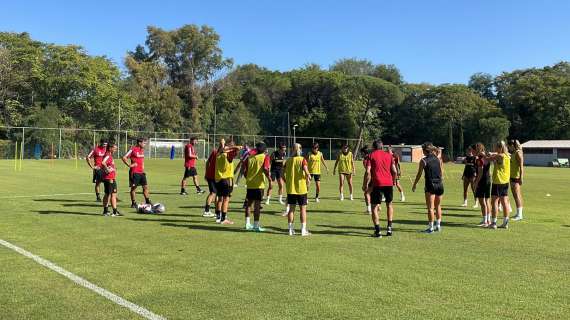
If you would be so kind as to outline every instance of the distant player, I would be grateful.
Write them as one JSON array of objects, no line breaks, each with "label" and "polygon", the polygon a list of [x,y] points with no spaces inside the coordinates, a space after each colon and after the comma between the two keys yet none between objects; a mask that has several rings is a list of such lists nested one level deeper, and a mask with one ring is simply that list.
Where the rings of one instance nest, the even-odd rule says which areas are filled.
[{"label": "distant player", "polygon": [[510,180],[512,193],[515,201],[516,207],[516,214],[513,218],[514,221],[523,220],[523,205],[522,188],[524,172],[524,160],[523,151],[520,142],[517,140],[509,140],[508,147],[509,151],[512,155],[511,159],[510,174]]},{"label": "distant player", "polygon": [[[377,140],[373,142],[373,149],[368,158],[366,180],[363,185],[363,191],[370,192],[370,196],[372,207],[372,221],[374,225],[374,232],[372,236],[378,238],[382,237],[381,233],[379,213],[383,197],[386,204],[387,216],[387,236],[393,236],[393,231],[392,227],[393,219],[393,191],[394,181],[397,173],[391,154],[383,150],[383,144],[381,140]],[[369,189],[371,185],[372,190]]]},{"label": "distant player", "polygon": [[[442,213],[441,204],[444,192],[443,177],[443,164],[441,160],[438,156],[440,152],[438,148],[434,147],[432,143],[427,142],[422,145],[422,149],[425,157],[420,160],[418,171],[412,187],[412,191],[415,192],[417,183],[421,177],[423,172],[425,172],[425,197],[428,214],[428,227],[424,232],[429,234],[441,231],[441,227]],[[434,215],[436,220],[435,227],[434,224]]]},{"label": "distant player", "polygon": [[217,149],[214,149],[210,154],[207,160],[205,167],[206,167],[205,171],[205,180],[207,181],[209,192],[204,209],[203,217],[219,217],[222,213],[215,207],[216,214],[211,214],[210,209],[212,202],[216,200],[216,196],[217,192],[216,188],[215,179],[216,163]]},{"label": "distant player", "polygon": [[491,192],[492,214],[492,221],[488,228],[497,229],[497,217],[499,209],[499,205],[502,205],[503,209],[504,219],[502,225],[498,227],[501,228],[508,229],[509,225],[509,205],[508,192],[511,173],[510,174],[511,161],[511,157],[504,141],[499,141],[495,146],[495,154],[490,155],[488,159],[494,163],[493,168]]},{"label": "distant player", "polygon": [[296,142],[293,146],[292,156],[286,162],[284,168],[287,195],[288,211],[289,236],[295,235],[294,224],[294,218],[295,206],[299,206],[301,214],[301,222],[302,226],[301,233],[302,236],[309,236],[310,234],[307,228],[307,211],[306,213],[308,187],[311,177],[306,159],[301,156],[301,145]]},{"label": "distant player", "polygon": [[149,195],[148,185],[146,175],[144,168],[144,149],[146,141],[142,138],[137,138],[137,144],[130,149],[122,158],[124,164],[129,167],[129,179],[131,203],[131,208],[137,208],[136,197],[136,190],[138,186],[142,187],[146,205],[147,204],[152,204]]},{"label": "distant player", "polygon": [[[462,177],[463,185],[463,197],[464,201],[461,207],[467,207],[468,203],[468,190],[470,187],[474,194],[475,192],[475,184],[474,184],[476,177],[476,157],[474,154],[474,146],[469,146],[467,152],[464,162],[465,165]],[[475,202],[474,209],[479,205]]]},{"label": "distant player", "polygon": [[278,187],[279,203],[283,205],[285,204],[283,201],[283,189],[284,185],[283,174],[283,168],[286,158],[286,152],[287,150],[285,144],[280,144],[279,149],[274,151],[271,155],[271,168],[270,172],[271,178],[267,191],[267,195],[266,204],[269,204],[273,187],[273,182],[277,181]]},{"label": "distant player", "polygon": [[101,139],[98,146],[94,147],[86,157],[86,161],[89,166],[93,171],[93,178],[92,180],[95,185],[96,201],[101,202],[100,191],[100,185],[103,180],[103,172],[101,168],[101,164],[103,159],[107,152],[107,142],[105,139]]},{"label": "distant player", "polygon": [[328,168],[322,153],[319,150],[319,144],[314,142],[312,149],[310,153],[306,155],[306,161],[307,159],[309,173],[310,173],[312,178],[315,182],[316,188],[315,200],[317,203],[320,201],[319,196],[320,192],[321,168],[321,164],[323,165],[328,173]]},{"label": "distant player", "polygon": [[107,143],[107,151],[101,163],[103,174],[104,192],[105,194],[103,198],[103,216],[109,216],[109,211],[108,207],[110,203],[113,211],[111,216],[122,216],[122,214],[118,211],[117,206],[117,192],[116,171],[116,167],[114,162],[113,155],[117,150],[117,146],[113,143]]},{"label": "distant player", "polygon": [[226,145],[225,140],[221,138],[216,155],[215,180],[218,199],[216,206],[216,210],[220,212],[220,216],[216,216],[216,222],[223,224],[233,224],[233,222],[227,218],[229,203],[233,191],[234,183],[233,181],[234,173],[233,161],[241,148],[241,146],[234,146],[231,142]]},{"label": "distant player", "polygon": [[[270,157],[265,153],[266,149],[266,145],[262,142],[256,144],[256,154],[248,157],[243,164],[245,168],[244,173],[246,179],[247,193],[246,197],[247,201],[247,205],[245,209],[245,229],[263,233],[264,229],[260,226],[261,204],[265,187],[265,177],[271,184],[270,167]],[[251,226],[250,210],[251,211],[252,206],[254,211],[254,222]]]},{"label": "distant player", "polygon": [[355,173],[355,168],[353,160],[353,154],[349,149],[348,145],[343,145],[341,151],[338,155],[333,170],[333,175],[335,175],[338,166],[339,178],[339,186],[340,200],[343,201],[344,199],[344,195],[343,191],[345,178],[348,183],[350,194],[350,200],[353,201],[353,176]]},{"label": "distant player", "polygon": [[[237,174],[235,186],[238,186],[239,182],[240,181],[242,176],[244,176],[244,170],[243,163],[247,158],[250,154],[251,151],[256,149],[254,149],[250,148],[248,144],[245,144],[239,152],[239,160],[238,164],[235,168],[234,171],[234,175],[236,175]],[[245,207],[245,201],[244,203],[244,209]]]},{"label": "distant player", "polygon": [[405,197],[403,189],[400,184],[401,176],[402,173],[401,168],[399,156],[395,153],[393,151],[391,146],[388,147],[388,152],[392,155],[397,172],[397,173],[395,181],[395,185],[398,190],[400,194],[400,200],[401,202],[405,202]]},{"label": "distant player", "polygon": [[477,173],[474,185],[475,185],[475,195],[480,205],[482,218],[479,226],[484,227],[488,227],[491,222],[491,204],[490,200],[491,194],[491,184],[490,167],[491,163],[487,158],[485,147],[482,143],[477,143],[475,146],[475,156],[477,157],[476,164]]},{"label": "distant player", "polygon": [[369,215],[372,214],[371,204],[370,199],[370,190],[371,190],[370,186],[365,183],[368,183],[367,177],[368,179],[368,174],[367,169],[369,162],[369,155],[370,151],[367,145],[364,145],[360,150],[361,155],[363,159],[363,163],[364,173],[362,190],[363,190],[366,208],[366,211]]},{"label": "distant player", "polygon": [[195,137],[191,137],[189,143],[185,145],[184,150],[185,163],[184,164],[185,170],[183,178],[181,181],[181,188],[180,195],[187,195],[186,188],[185,190],[186,184],[186,179],[191,176],[195,187],[198,194],[205,193],[200,187],[197,174],[196,165],[196,161],[198,157],[195,151],[194,146],[198,138]]}]

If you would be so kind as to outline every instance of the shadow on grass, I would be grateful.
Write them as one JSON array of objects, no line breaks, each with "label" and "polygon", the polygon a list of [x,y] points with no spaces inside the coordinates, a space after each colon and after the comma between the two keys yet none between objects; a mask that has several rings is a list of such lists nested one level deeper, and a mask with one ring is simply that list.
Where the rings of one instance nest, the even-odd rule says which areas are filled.
[{"label": "shadow on grass", "polygon": [[84,200],[72,199],[67,199],[47,198],[43,198],[41,199],[35,199],[32,201],[43,202],[94,202],[95,204],[95,201]]},{"label": "shadow on grass", "polygon": [[[217,231],[243,233],[248,232],[250,232],[241,228],[237,228],[230,226],[225,226],[217,224],[208,225],[202,224],[184,224],[166,223],[162,223],[161,225],[169,227],[183,227],[194,230],[195,230]],[[264,232],[267,233],[273,233],[271,232]],[[267,229],[269,228],[264,228]]]},{"label": "shadow on grass", "polygon": [[[464,214],[450,213],[446,212],[448,211],[446,207],[442,209],[443,213],[443,217],[449,216],[450,217],[463,217],[467,218],[480,217],[480,213],[476,212],[473,212],[473,214]],[[408,213],[416,214],[421,215],[427,215],[427,212],[425,211],[409,211]]]},{"label": "shadow on grass", "polygon": [[64,203],[66,204],[62,204],[62,206],[67,207],[102,207],[102,204],[100,203],[91,203],[93,204],[85,203]]},{"label": "shadow on grass", "polygon": [[[365,233],[353,231],[327,230],[317,230],[311,229],[313,230],[309,230],[312,234],[327,235],[336,235],[347,236],[360,237],[365,236],[365,237],[369,236],[369,233]],[[288,229],[270,226],[266,226],[265,229],[270,229],[277,232],[275,233],[288,235]],[[337,227],[339,226],[318,225],[316,226],[323,227],[331,227],[340,229],[344,226]],[[344,229],[349,229],[348,227]],[[366,229],[369,230],[371,229]]]},{"label": "shadow on grass", "polygon": [[161,218],[153,219],[135,218],[125,218],[128,220],[142,222],[155,222],[164,223],[169,222],[178,223],[187,222],[191,222],[193,221],[187,220],[183,220],[165,219],[159,219]]},{"label": "shadow on grass", "polygon": [[92,213],[80,212],[68,211],[48,210],[41,210],[39,211],[35,211],[39,214],[45,214],[43,215],[53,214],[59,214],[76,215],[95,216],[104,216],[101,214]]},{"label": "shadow on grass", "polygon": [[[450,222],[443,220],[442,223],[442,227],[449,227],[470,228],[480,228],[475,225],[471,224],[462,223]],[[402,225],[426,225],[427,227],[427,220],[394,220],[393,223],[397,225],[399,224]],[[443,217],[445,218],[445,214]]]}]

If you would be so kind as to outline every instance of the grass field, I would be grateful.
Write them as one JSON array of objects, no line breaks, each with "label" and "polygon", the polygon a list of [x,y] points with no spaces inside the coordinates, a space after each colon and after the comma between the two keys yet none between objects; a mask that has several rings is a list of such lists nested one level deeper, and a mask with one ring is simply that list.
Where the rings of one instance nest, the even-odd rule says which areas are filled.
[{"label": "grass field", "polygon": [[[524,222],[511,222],[511,230],[488,230],[475,227],[480,219],[478,208],[461,208],[460,178],[462,166],[446,165],[443,233],[429,235],[418,233],[426,227],[423,193],[412,194],[408,176],[402,181],[407,193],[407,203],[395,203],[395,234],[392,238],[372,239],[370,217],[365,214],[361,193],[357,191],[355,201],[337,201],[337,176],[323,176],[322,203],[311,202],[308,208],[311,237],[287,236],[287,219],[280,216],[283,208],[275,201],[264,208],[262,221],[267,233],[244,232],[241,205],[246,190],[240,186],[234,193],[229,216],[237,223],[231,227],[218,225],[211,219],[201,217],[204,195],[180,196],[178,184],[183,169],[180,161],[146,160],[152,200],[166,204],[167,212],[161,215],[138,215],[128,208],[126,169],[118,178],[123,218],[101,217],[101,209],[91,193],[91,173],[81,161],[77,170],[73,161],[57,160],[53,166],[47,161],[23,161],[23,172],[14,172],[12,161],[0,161],[0,195],[3,205],[0,216],[0,238],[42,257],[122,297],[169,319],[396,319],[568,319],[570,312],[570,228],[568,186],[570,171],[564,169],[528,168],[524,188],[526,199]],[[0,319],[140,319],[137,315],[0,245]],[[415,176],[416,165],[403,165],[404,175]],[[361,186],[361,170],[355,184]]]}]

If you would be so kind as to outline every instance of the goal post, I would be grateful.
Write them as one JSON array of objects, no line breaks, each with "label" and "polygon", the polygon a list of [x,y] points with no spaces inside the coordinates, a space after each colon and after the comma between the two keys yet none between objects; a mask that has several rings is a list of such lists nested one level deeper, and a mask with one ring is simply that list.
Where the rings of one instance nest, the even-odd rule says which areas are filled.
[{"label": "goal post", "polygon": [[[184,146],[188,143],[189,139],[177,139],[155,138],[149,138],[149,144],[147,149],[148,154],[146,155],[148,158],[159,159],[169,159],[171,156],[172,148],[174,148],[174,158],[179,159],[184,158]],[[199,160],[200,159],[204,159],[207,155],[206,151],[207,145],[206,140],[202,139],[197,139],[194,148]]]}]

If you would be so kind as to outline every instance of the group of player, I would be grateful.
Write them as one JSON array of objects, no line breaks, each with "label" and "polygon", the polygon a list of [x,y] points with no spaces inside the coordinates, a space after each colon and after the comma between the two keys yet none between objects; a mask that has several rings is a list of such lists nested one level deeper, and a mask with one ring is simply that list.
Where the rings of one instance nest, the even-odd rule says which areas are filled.
[{"label": "group of player", "polygon": [[[283,215],[288,217],[289,235],[295,235],[294,221],[295,209],[299,206],[301,225],[301,236],[308,236],[307,219],[308,192],[311,182],[315,181],[315,203],[320,202],[321,166],[330,171],[317,143],[313,144],[311,151],[306,155],[302,155],[302,146],[296,143],[292,145],[291,155],[287,157],[287,147],[283,144],[269,156],[265,143],[257,143],[254,148],[236,145],[232,142],[221,139],[206,161],[205,177],[209,192],[206,199],[203,216],[215,218],[217,224],[233,224],[228,215],[229,204],[234,188],[243,175],[247,189],[244,203],[245,229],[249,231],[264,232],[260,219],[264,194],[266,205],[270,203],[274,183],[278,184],[279,203],[287,206]],[[510,208],[508,197],[508,189],[511,184],[517,208],[516,220],[522,219],[522,202],[521,189],[524,169],[522,152],[519,141],[510,140],[508,146],[501,140],[494,147],[494,152],[487,152],[484,145],[480,143],[470,147],[465,162],[465,170],[462,178],[465,182],[464,206],[467,205],[467,190],[470,185],[481,208],[482,218],[480,226],[494,228],[508,228]],[[381,140],[375,140],[370,151],[367,145],[360,150],[363,159],[364,173],[362,189],[365,198],[366,210],[371,216],[374,227],[373,237],[382,237],[380,225],[380,205],[384,202],[386,206],[386,236],[393,236],[393,188],[398,188],[401,202],[406,199],[399,181],[402,173],[397,155],[389,147],[385,149]],[[422,145],[424,156],[420,161],[417,174],[412,187],[414,193],[422,174],[426,183],[424,189],[428,220],[428,228],[423,232],[430,233],[441,231],[442,212],[441,205],[444,192],[443,163],[440,150],[431,143],[427,142]],[[103,202],[103,215],[120,216],[117,206],[116,169],[113,156],[117,149],[115,144],[101,140],[100,144],[93,149],[85,159],[93,171],[93,178],[97,200]],[[152,208],[144,166],[144,155],[145,139],[139,138],[136,143],[120,160],[129,168],[129,183],[132,208],[142,208],[136,202],[136,188],[142,187],[145,200],[144,206]],[[351,200],[353,200],[353,177],[355,173],[354,157],[348,146],[344,145],[338,155],[333,170],[333,175],[339,173],[339,200],[344,201],[344,187],[347,183]],[[194,148],[197,138],[191,138],[184,148],[184,173],[181,183],[180,195],[187,195],[186,180],[191,177],[198,194],[204,193],[200,186],[196,164],[198,157]],[[503,223],[497,227],[497,216],[502,206],[504,216]],[[99,186],[102,181],[104,188],[104,198],[100,199]],[[239,157],[238,165],[234,168],[234,160]],[[489,167],[494,163],[492,174]],[[109,213],[109,204],[114,212]],[[213,205],[215,213],[210,212]],[[250,219],[253,211],[253,223]],[[286,194],[286,202],[282,201]]]}]

